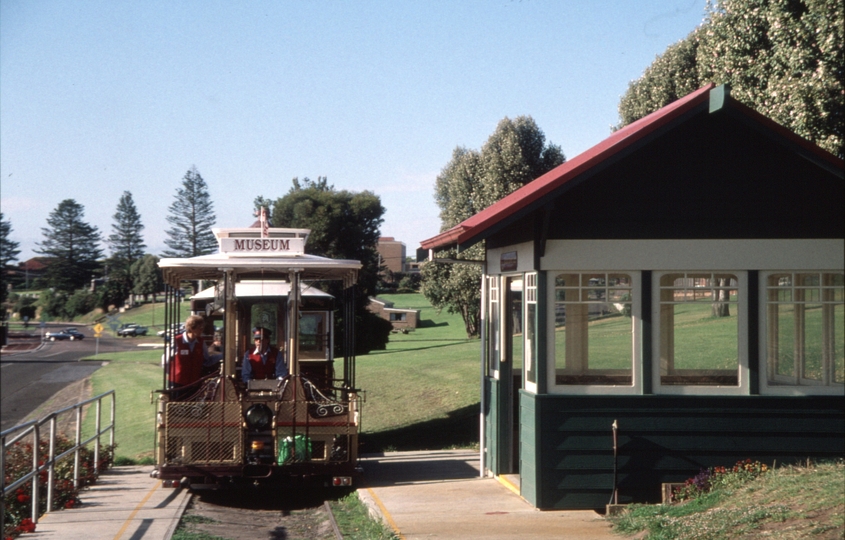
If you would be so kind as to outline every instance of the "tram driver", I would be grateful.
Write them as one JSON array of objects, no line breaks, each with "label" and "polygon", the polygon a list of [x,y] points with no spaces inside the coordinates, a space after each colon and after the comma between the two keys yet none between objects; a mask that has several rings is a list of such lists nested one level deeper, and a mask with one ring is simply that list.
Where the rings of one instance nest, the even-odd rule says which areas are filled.
[{"label": "tram driver", "polygon": [[253,332],[255,347],[251,350],[247,350],[243,359],[241,375],[243,383],[248,384],[250,380],[267,379],[282,379],[289,374],[287,359],[283,349],[271,346],[269,342],[270,332],[267,328],[257,327]]},{"label": "tram driver", "polygon": [[213,366],[222,359],[223,354],[209,354],[208,348],[202,337],[205,324],[203,317],[196,315],[190,315],[185,322],[185,331],[173,337],[173,355],[169,363],[170,397],[174,400],[183,400],[198,389],[193,384],[201,378],[203,367]]}]

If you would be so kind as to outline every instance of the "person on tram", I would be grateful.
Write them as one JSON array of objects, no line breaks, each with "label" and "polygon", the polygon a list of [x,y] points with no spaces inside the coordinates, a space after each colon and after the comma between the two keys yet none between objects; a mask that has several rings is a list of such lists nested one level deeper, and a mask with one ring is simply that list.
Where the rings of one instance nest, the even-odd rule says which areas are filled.
[{"label": "person on tram", "polygon": [[202,339],[202,335],[205,325],[203,317],[196,315],[190,315],[185,322],[185,331],[173,337],[173,355],[169,362],[170,397],[174,400],[183,400],[198,389],[190,386],[201,378],[203,367],[212,366],[221,360],[224,354],[209,354],[207,346]]},{"label": "person on tram", "polygon": [[247,383],[251,380],[262,379],[281,379],[287,376],[289,372],[285,351],[269,344],[270,330],[258,326],[253,333],[255,347],[251,350],[247,350],[243,359],[241,375],[243,383]]}]

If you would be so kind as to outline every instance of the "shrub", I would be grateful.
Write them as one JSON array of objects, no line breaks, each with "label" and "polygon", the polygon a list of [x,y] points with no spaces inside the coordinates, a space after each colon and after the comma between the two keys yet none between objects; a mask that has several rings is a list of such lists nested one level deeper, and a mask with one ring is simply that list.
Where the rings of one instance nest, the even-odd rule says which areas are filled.
[{"label": "shrub", "polygon": [[681,501],[695,499],[715,489],[726,488],[736,488],[768,471],[768,465],[747,458],[745,461],[739,461],[731,468],[719,466],[701,470],[699,474],[685,481],[684,485],[673,490],[672,500]]},{"label": "shrub", "polygon": [[[79,503],[79,491],[96,481],[93,450],[88,448],[80,448],[79,486],[75,488],[73,484],[73,454],[54,464],[54,508],[71,508]],[[3,533],[5,539],[14,538],[24,532],[33,532],[36,526],[31,520],[33,500],[31,500],[32,486],[30,481],[5,497],[5,529]],[[33,448],[31,443],[20,441],[7,448],[4,474],[6,486],[32,471]],[[39,498],[37,502],[39,515],[45,513],[47,508],[47,489],[48,471],[43,469],[36,477],[39,484]],[[114,454],[114,446],[100,446],[99,459],[99,471],[105,470],[113,464]],[[38,450],[40,458],[39,467],[44,465],[49,455],[49,440],[40,440]],[[75,445],[65,437],[57,437],[55,454],[59,455]]]}]

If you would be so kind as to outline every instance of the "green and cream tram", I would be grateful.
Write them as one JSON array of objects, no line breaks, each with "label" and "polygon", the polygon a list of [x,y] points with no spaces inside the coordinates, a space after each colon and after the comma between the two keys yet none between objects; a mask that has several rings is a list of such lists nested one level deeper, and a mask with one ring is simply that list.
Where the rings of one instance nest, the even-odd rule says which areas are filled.
[{"label": "green and cream tram", "polygon": [[[165,332],[164,378],[156,420],[156,466],[153,474],[169,486],[212,487],[240,481],[255,482],[313,480],[336,486],[351,486],[358,470],[359,391],[355,388],[354,329],[354,295],[360,261],[331,259],[305,254],[308,229],[243,228],[213,230],[219,242],[219,253],[185,259],[165,258],[160,261],[167,292],[165,329],[175,329],[191,314],[203,315],[205,326],[202,337],[209,346],[217,333],[222,360],[211,373],[205,373],[178,395],[167,390],[171,386],[169,365],[175,351],[173,332]],[[288,370],[285,376],[244,381],[241,374],[243,358],[253,345],[253,331],[258,327],[269,333],[274,348],[283,350]],[[191,299],[190,313],[182,308],[185,290],[200,289]],[[331,281],[335,284],[333,296],[325,291]]]}]

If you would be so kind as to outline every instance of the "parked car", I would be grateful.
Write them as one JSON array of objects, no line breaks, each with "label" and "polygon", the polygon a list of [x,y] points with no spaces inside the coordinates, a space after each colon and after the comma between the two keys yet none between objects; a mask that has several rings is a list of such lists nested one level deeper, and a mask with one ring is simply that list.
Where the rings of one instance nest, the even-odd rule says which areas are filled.
[{"label": "parked car", "polygon": [[55,332],[47,332],[44,336],[44,340],[54,341],[61,340],[66,340],[71,339],[71,336],[67,333],[63,331],[57,331]]},{"label": "parked car", "polygon": [[157,335],[161,337],[168,337],[168,338],[172,335],[177,335],[183,333],[185,329],[184,327],[184,323],[174,323],[169,330],[161,330],[157,332]]},{"label": "parked car", "polygon": [[135,337],[139,336],[146,335],[148,330],[147,328],[135,323],[128,323],[121,326],[117,331],[117,335],[121,337]]},{"label": "parked car", "polygon": [[74,328],[67,328],[63,331],[70,336],[71,341],[84,339],[85,336],[78,329]]}]

